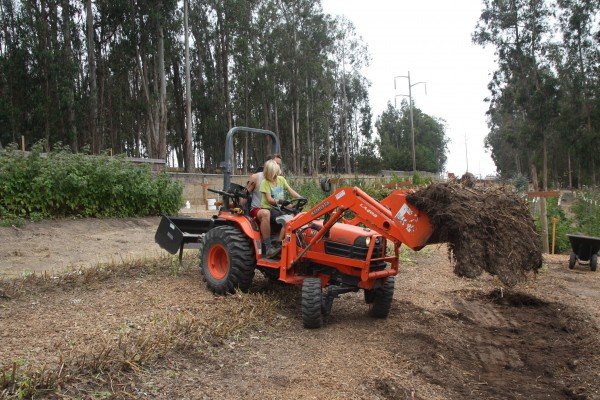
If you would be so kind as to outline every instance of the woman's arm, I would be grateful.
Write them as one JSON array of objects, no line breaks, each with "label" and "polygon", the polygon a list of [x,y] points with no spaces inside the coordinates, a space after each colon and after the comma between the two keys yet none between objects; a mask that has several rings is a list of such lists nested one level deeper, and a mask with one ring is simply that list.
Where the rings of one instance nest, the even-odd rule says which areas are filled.
[{"label": "woman's arm", "polygon": [[268,203],[274,206],[277,204],[276,202],[271,195],[271,193],[269,192],[263,192],[264,197],[265,196]]},{"label": "woman's arm", "polygon": [[282,185],[283,183],[284,188],[289,192],[292,197],[297,198],[302,198],[304,197],[299,194],[292,188],[284,177],[280,177],[283,179]]},{"label": "woman's arm", "polygon": [[291,195],[295,198],[301,198],[304,196],[302,196],[295,191],[292,187],[288,185],[288,190]]}]

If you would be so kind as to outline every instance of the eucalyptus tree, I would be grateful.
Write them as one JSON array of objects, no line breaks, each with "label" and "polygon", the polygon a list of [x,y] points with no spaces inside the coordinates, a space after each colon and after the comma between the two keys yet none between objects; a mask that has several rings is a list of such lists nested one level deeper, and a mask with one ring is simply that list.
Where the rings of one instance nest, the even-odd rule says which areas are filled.
[{"label": "eucalyptus tree", "polygon": [[[403,100],[399,109],[388,103],[386,109],[377,119],[375,124],[380,138],[377,142],[382,161],[382,166],[388,169],[405,171],[412,170],[411,134],[409,105],[407,101]],[[415,150],[417,162],[421,170],[431,172],[443,172],[447,159],[446,155],[448,139],[446,135],[446,126],[443,120],[424,113],[413,105],[413,114],[415,133]]]},{"label": "eucalyptus tree", "polygon": [[[562,42],[554,58],[554,62],[559,75],[562,96],[560,104],[563,117],[562,126],[566,131],[562,134],[566,137],[569,165],[568,170],[569,186],[572,186],[571,159],[573,154],[579,155],[575,161],[579,166],[582,162],[591,173],[591,183],[596,184],[595,172],[597,163],[600,163],[594,144],[600,139],[599,128],[600,108],[594,100],[600,98],[600,79],[597,72],[600,67],[600,52],[599,48],[600,40],[598,25],[598,17],[600,10],[600,3],[595,1],[575,0],[558,0],[559,18],[559,28],[562,35]],[[581,185],[581,168],[578,167],[578,181]]]},{"label": "eucalyptus tree", "polygon": [[353,79],[353,77],[361,75],[361,68],[368,66],[369,60],[369,54],[366,46],[357,32],[352,22],[343,17],[338,17],[336,23],[335,50],[333,56],[337,66],[336,75],[336,79],[338,83],[337,98],[336,98],[338,117],[337,122],[334,126],[334,136],[337,132],[337,142],[341,144],[340,150],[343,160],[343,170],[347,173],[352,172],[351,159],[351,144],[350,121],[349,114],[351,110],[348,103],[348,80]]},{"label": "eucalyptus tree", "polygon": [[[490,118],[490,124],[510,120],[507,131],[504,126],[491,126],[498,135],[517,135],[519,145],[526,149],[534,187],[538,187],[537,166],[541,154],[543,191],[548,189],[548,142],[552,128],[550,116],[555,115],[556,87],[546,54],[550,29],[551,8],[546,0],[484,0],[484,7],[472,40],[481,45],[493,45],[496,49],[498,68],[490,85],[492,96],[490,104],[490,114],[496,114],[496,118]],[[543,235],[543,251],[548,252],[548,233],[545,198],[541,200],[541,219]]]},{"label": "eucalyptus tree", "polygon": [[[173,153],[178,165],[191,170],[190,150],[195,150],[200,168],[215,171],[223,156],[223,138],[230,126],[243,124],[274,130],[280,135],[284,155],[294,173],[314,173],[323,168],[331,170],[331,159],[344,160],[344,170],[351,171],[351,157],[356,157],[363,142],[370,134],[370,109],[366,93],[368,85],[360,70],[366,59],[364,47],[350,23],[343,23],[322,12],[320,1],[300,0],[210,0],[206,2],[179,2],[175,0],[0,0],[0,123],[4,128],[0,133],[0,142],[4,145],[25,135],[29,144],[43,138],[50,148],[58,142],[69,143],[75,152],[86,148],[95,153],[108,150],[114,153],[161,158]],[[262,163],[269,147],[252,138],[241,138],[244,142],[235,163],[245,169]],[[182,7],[189,4],[189,44]]]}]

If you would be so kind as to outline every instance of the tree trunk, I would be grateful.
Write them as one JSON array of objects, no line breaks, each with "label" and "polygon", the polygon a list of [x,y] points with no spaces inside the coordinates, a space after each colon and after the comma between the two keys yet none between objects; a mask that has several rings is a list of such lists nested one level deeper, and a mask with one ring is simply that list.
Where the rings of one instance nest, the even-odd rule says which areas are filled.
[{"label": "tree trunk", "polygon": [[[75,64],[73,57],[70,23],[71,19],[69,11],[69,0],[62,0],[61,7],[62,5],[62,27],[65,45],[65,52],[66,64],[68,65],[69,69],[74,68]],[[72,152],[78,152],[77,131],[75,116],[74,97],[75,99],[74,82],[74,76],[72,81],[69,85],[67,105],[68,119],[68,125],[67,129]],[[71,78],[71,74],[68,76]]]},{"label": "tree trunk", "polygon": [[156,157],[155,151],[157,139],[157,127],[155,121],[155,117],[150,94],[147,63],[145,56],[140,52],[138,47],[137,52],[139,73],[141,78],[141,83],[146,103],[147,122],[146,126],[147,148],[147,155],[151,158]]},{"label": "tree trunk", "polygon": [[292,168],[294,173],[296,174],[297,172],[296,148],[296,137],[295,126],[296,128],[294,110],[292,107],[291,114],[291,129],[292,151]]},{"label": "tree trunk", "polygon": [[[243,159],[243,175],[248,175],[248,163],[249,135],[247,132],[244,136]],[[244,84],[244,126],[250,126],[249,119],[249,111],[248,86],[246,82]]]},{"label": "tree trunk", "polygon": [[591,182],[591,186],[595,187],[596,185],[596,175],[595,164],[595,160],[593,157],[594,155],[592,154],[591,165],[592,167],[591,172],[592,170]]},{"label": "tree trunk", "polygon": [[97,61],[97,77],[99,84],[100,82],[98,93],[98,109],[96,135],[96,142],[95,147],[98,155],[104,147],[105,121],[105,115],[104,111],[105,107],[105,77],[106,75],[103,70],[104,66],[101,56],[101,50],[99,50],[100,56]]},{"label": "tree trunk", "polygon": [[186,100],[185,117],[186,115],[185,133],[183,142],[184,156],[185,172],[193,172],[195,166],[193,154],[192,127],[191,104],[191,82],[190,65],[188,21],[189,0],[184,0],[184,12],[185,62],[186,88]]},{"label": "tree trunk", "polygon": [[[50,75],[49,56],[42,56],[42,61],[41,61],[44,79],[44,97],[43,101],[44,109],[44,134],[46,150],[49,153],[50,141],[50,111],[52,106],[51,103],[52,101],[50,93],[50,81],[51,77]],[[40,48],[51,53],[50,35],[49,28],[50,24],[46,1],[41,1],[40,6],[41,20],[43,21],[39,44]]]},{"label": "tree trunk", "polygon": [[[350,156],[349,152],[350,146],[348,134],[347,113],[347,97],[346,90],[345,71],[345,67],[343,67],[342,72],[342,106],[340,122],[341,127],[342,139],[342,153],[344,164],[344,169],[345,173],[349,174],[351,173]],[[345,55],[344,58],[345,61]]]},{"label": "tree trunk", "polygon": [[[278,113],[278,109],[277,100],[275,100],[274,103],[274,120],[275,132],[279,138],[280,142],[281,141],[281,137],[279,136],[279,132]],[[267,150],[267,154],[270,154],[271,152],[271,148],[268,148]],[[283,152],[281,148],[280,150],[281,154]],[[270,142],[269,145],[271,144]]]},{"label": "tree trunk", "polygon": [[[546,207],[546,198],[541,196],[540,201],[540,224],[542,228],[541,242],[542,248],[543,253],[549,253],[548,236],[547,214]],[[533,160],[533,155],[530,159],[531,165],[531,178],[533,186],[534,191],[539,191],[540,189],[538,181],[537,169]],[[542,184],[545,185],[545,183]]]},{"label": "tree trunk", "polygon": [[326,140],[327,157],[326,158],[326,172],[329,176],[330,175],[332,171],[331,166],[331,140],[329,132],[329,122],[328,120],[325,126],[327,127],[327,128],[325,132]]},{"label": "tree trunk", "polygon": [[295,147],[296,151],[295,160],[296,160],[295,173],[297,175],[302,173],[302,150],[300,144],[300,113],[299,92],[296,97],[295,106],[295,117],[296,115],[295,121],[296,125],[295,129],[296,135],[296,143]]},{"label": "tree trunk", "polygon": [[[172,78],[173,86],[174,108],[174,121],[173,126],[175,130],[177,138],[181,139],[183,151],[177,154],[178,166],[184,169],[185,172],[191,172],[187,170],[187,161],[185,157],[186,123],[186,105],[184,100],[185,94],[180,70],[178,57],[173,57],[172,61],[173,63],[173,80]],[[178,146],[178,140],[173,144]]]},{"label": "tree trunk", "polygon": [[[158,68],[160,84],[159,99],[159,104],[160,108],[159,115],[159,125],[158,156],[162,159],[166,159],[167,151],[166,137],[167,123],[166,92],[165,60],[164,57],[164,34],[162,24],[161,17],[157,17],[158,31]],[[162,2],[159,2],[159,15],[162,10]]]},{"label": "tree trunk", "polygon": [[95,54],[94,33],[94,20],[92,10],[92,0],[86,0],[86,7],[87,38],[88,56],[88,71],[90,90],[90,133],[93,154],[97,154],[99,150],[95,147],[97,142],[97,116],[98,112],[97,105],[97,89],[96,66]]},{"label": "tree trunk", "polygon": [[222,91],[223,95],[223,108],[227,122],[228,130],[231,130],[232,126],[232,115],[229,102],[229,72],[228,68],[229,54],[229,38],[226,26],[227,26],[223,10],[217,10],[217,19],[219,30],[219,38],[221,50],[221,71],[223,83]]},{"label": "tree trunk", "polygon": [[313,145],[311,140],[310,121],[309,104],[310,106],[309,95],[309,82],[306,78],[306,136],[307,140],[306,140],[308,160],[307,162],[308,166],[308,174],[313,176],[313,170],[312,147]]},{"label": "tree trunk", "polygon": [[[549,235],[548,228],[547,203],[546,197],[542,197],[540,200],[541,222],[542,234],[542,249],[544,253],[549,253],[549,243],[548,239]],[[543,186],[543,191],[548,191],[548,179],[547,156],[547,141],[545,133],[543,136],[543,174],[542,178]]]},{"label": "tree trunk", "polygon": [[568,184],[569,189],[573,189],[572,176],[571,159],[571,155],[569,150],[568,152]]}]

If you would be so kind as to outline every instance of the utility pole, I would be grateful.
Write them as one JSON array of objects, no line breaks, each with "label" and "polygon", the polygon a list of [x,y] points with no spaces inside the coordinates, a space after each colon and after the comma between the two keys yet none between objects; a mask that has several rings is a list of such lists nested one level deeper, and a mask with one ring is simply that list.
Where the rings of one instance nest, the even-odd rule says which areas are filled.
[{"label": "utility pole", "polygon": [[465,147],[466,165],[466,172],[469,172],[468,155],[467,138],[466,132],[464,136],[465,140]]},{"label": "utility pole", "polygon": [[425,94],[427,94],[426,86],[426,82],[422,81],[411,84],[410,72],[409,70],[407,76],[394,76],[394,88],[396,91],[396,78],[408,78],[408,87],[409,91],[408,95],[402,94],[396,95],[395,99],[395,107],[396,105],[396,97],[400,96],[409,97],[409,108],[411,128],[412,155],[413,163],[413,175],[416,171],[416,161],[415,142],[414,125],[413,110],[412,91],[412,87],[421,84],[425,84]]}]

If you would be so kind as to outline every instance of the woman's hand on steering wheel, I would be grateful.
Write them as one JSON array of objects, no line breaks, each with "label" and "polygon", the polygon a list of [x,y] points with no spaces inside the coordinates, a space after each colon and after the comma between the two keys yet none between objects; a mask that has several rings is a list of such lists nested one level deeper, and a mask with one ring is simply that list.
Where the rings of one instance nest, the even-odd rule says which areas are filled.
[{"label": "woman's hand on steering wheel", "polygon": [[306,198],[295,198],[297,199],[288,200],[290,201],[286,200],[281,201],[281,205],[280,209],[284,212],[294,214],[296,214],[303,210],[302,209],[307,203],[308,202]]}]

